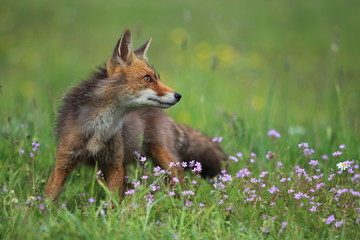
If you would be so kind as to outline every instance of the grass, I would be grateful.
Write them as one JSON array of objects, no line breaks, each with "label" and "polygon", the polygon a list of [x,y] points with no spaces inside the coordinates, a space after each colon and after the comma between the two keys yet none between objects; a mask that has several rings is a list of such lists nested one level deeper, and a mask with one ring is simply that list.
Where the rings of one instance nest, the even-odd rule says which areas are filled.
[{"label": "grass", "polygon": [[[279,1],[275,2],[247,1],[222,2],[208,1],[139,1],[127,4],[109,0],[106,4],[95,1],[82,2],[12,1],[5,0],[0,11],[0,87],[0,239],[65,239],[70,238],[97,239],[242,239],[326,239],[355,239],[359,234],[359,172],[358,168],[360,152],[359,65],[360,42],[358,3],[344,4],[336,1],[312,2]],[[230,159],[226,174],[210,183],[189,172],[186,176],[188,187],[195,195],[184,195],[180,185],[172,189],[162,181],[165,175],[155,176],[150,162],[143,168],[130,168],[128,181],[131,189],[137,190],[117,206],[104,208],[104,204],[111,202],[113,196],[107,192],[94,169],[85,167],[77,169],[67,181],[67,189],[55,204],[43,199],[44,186],[54,163],[56,144],[53,127],[59,100],[67,89],[88,76],[90,71],[106,60],[122,31],[126,27],[132,28],[134,33],[134,46],[138,46],[152,36],[153,40],[149,53],[150,61],[160,72],[164,82],[184,95],[181,102],[167,111],[175,120],[199,129],[209,136],[223,137],[222,146],[229,155],[238,158],[238,163]],[[305,141],[316,153],[305,157],[303,149],[297,146]],[[336,163],[352,160],[349,168],[339,173]],[[276,129],[281,135],[280,139],[266,135],[270,129]],[[39,151],[33,152],[32,142],[40,142]],[[316,159],[320,164],[312,168],[309,162]],[[149,174],[149,180],[141,180],[143,173]],[[141,183],[135,188],[132,183],[135,178]],[[151,191],[153,181],[159,189]],[[325,223],[332,216],[336,219],[329,224]],[[337,151],[343,152],[342,156],[332,156]],[[264,156],[271,150],[269,160]],[[169,191],[174,191],[175,196],[169,196]],[[338,147],[345,143],[344,150]]]}]

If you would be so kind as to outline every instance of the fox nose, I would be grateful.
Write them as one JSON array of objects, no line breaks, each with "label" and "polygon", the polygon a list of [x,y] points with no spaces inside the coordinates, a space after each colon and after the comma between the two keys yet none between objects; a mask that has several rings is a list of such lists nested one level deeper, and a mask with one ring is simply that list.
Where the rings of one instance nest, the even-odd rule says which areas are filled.
[{"label": "fox nose", "polygon": [[176,93],[175,92],[174,96],[177,100],[178,102],[180,100],[182,96],[180,95],[182,94]]}]

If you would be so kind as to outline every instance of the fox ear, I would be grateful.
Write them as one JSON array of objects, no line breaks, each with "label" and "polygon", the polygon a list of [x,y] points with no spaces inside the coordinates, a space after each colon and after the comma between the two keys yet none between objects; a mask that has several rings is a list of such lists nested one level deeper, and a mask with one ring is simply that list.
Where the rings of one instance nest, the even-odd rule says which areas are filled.
[{"label": "fox ear", "polygon": [[142,59],[147,60],[147,58],[146,54],[150,45],[150,44],[152,40],[151,37],[149,40],[145,42],[142,46],[135,50],[135,52],[134,52],[137,57]]},{"label": "fox ear", "polygon": [[115,49],[114,50],[113,57],[115,57],[116,56],[120,64],[125,63],[127,63],[131,61],[131,58],[133,54],[132,46],[132,42],[131,33],[130,29],[126,29],[122,34],[120,39],[119,40]]},{"label": "fox ear", "polygon": [[107,62],[107,71],[109,76],[110,76],[114,73],[116,68],[120,66],[127,65],[131,64],[133,59],[134,54],[132,48],[132,42],[131,33],[130,29],[126,29],[122,34],[114,49],[113,53],[111,57]]}]

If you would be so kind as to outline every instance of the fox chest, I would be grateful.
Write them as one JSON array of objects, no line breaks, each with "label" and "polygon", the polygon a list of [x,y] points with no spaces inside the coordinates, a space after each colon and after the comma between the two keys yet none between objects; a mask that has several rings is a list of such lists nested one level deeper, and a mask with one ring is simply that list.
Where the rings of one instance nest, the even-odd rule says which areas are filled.
[{"label": "fox chest", "polygon": [[100,152],[107,151],[113,144],[111,143],[121,141],[121,128],[123,124],[124,117],[121,111],[117,111],[114,109],[108,109],[103,111],[85,125],[85,131],[89,137],[85,146],[87,151],[94,155]]}]

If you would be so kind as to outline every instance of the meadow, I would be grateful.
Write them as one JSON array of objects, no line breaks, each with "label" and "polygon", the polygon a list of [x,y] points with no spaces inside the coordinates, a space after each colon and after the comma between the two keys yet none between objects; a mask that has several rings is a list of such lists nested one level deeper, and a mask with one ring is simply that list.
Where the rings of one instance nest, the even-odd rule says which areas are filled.
[{"label": "meadow", "polygon": [[[0,11],[0,173],[0,239],[278,239],[355,239],[360,235],[359,172],[360,146],[360,14],[358,1],[322,1],[204,1],[112,1],[17,1],[3,0]],[[53,129],[61,97],[72,86],[84,79],[109,57],[122,31],[128,27],[132,29],[134,45],[139,46],[151,36],[153,41],[148,53],[149,60],[161,74],[163,81],[184,96],[178,104],[166,111],[178,122],[190,125],[219,142],[229,157],[220,176],[214,179],[201,179],[195,165],[185,166],[187,190],[179,184],[172,186],[165,183],[166,169],[158,169],[150,161],[134,154],[138,165],[129,169],[127,180],[129,186],[122,202],[105,189],[101,173],[97,169],[82,167],[73,172],[66,183],[67,188],[55,203],[44,198],[44,187],[55,162],[56,141]]]}]

